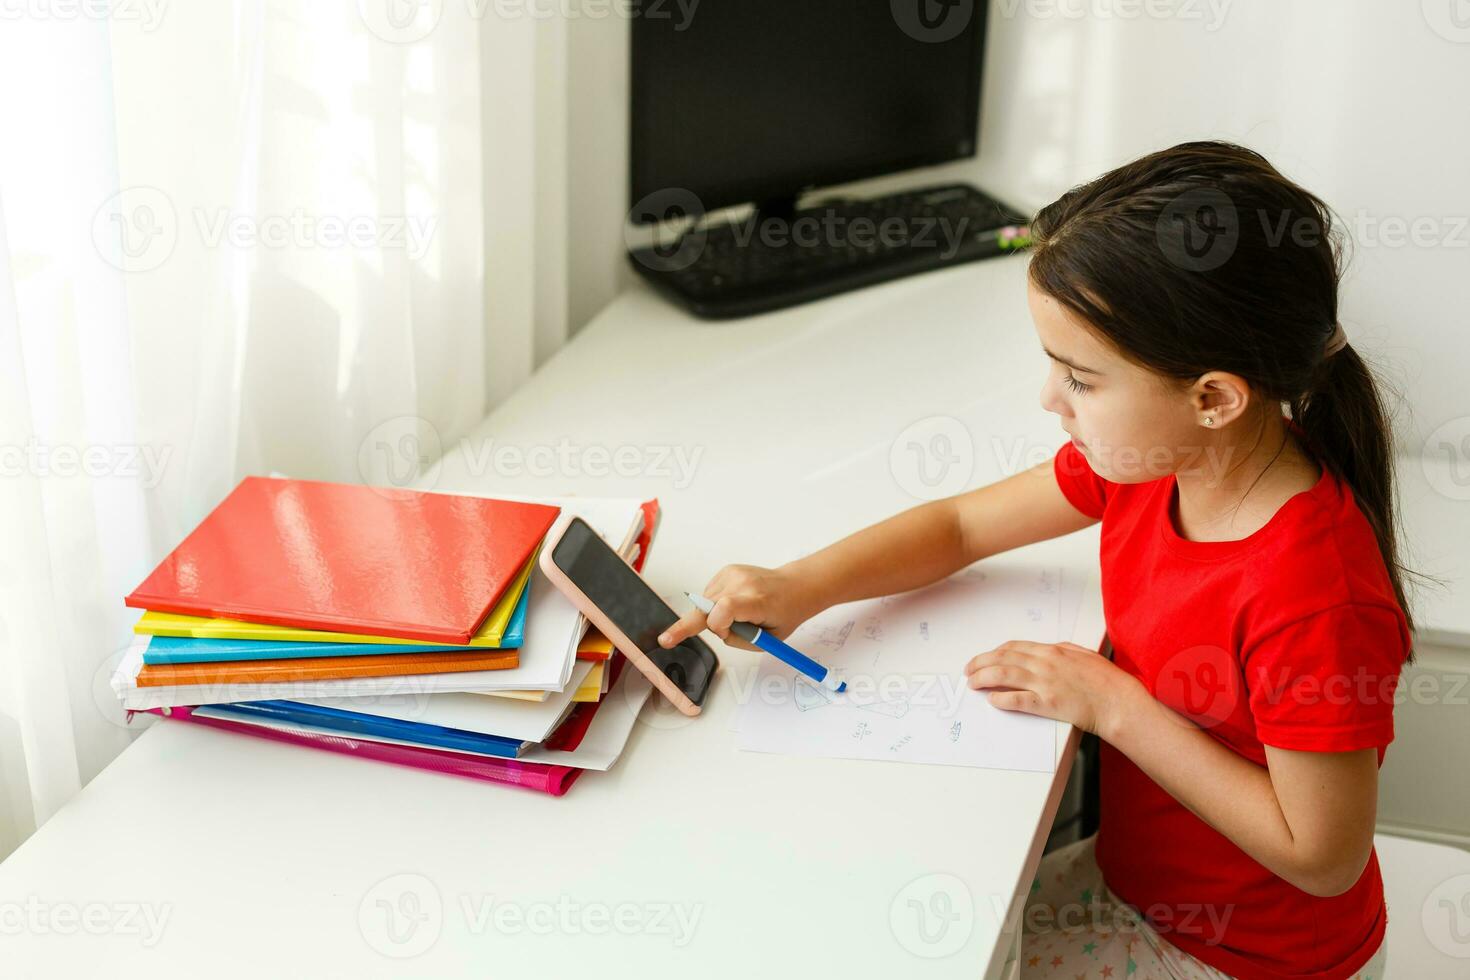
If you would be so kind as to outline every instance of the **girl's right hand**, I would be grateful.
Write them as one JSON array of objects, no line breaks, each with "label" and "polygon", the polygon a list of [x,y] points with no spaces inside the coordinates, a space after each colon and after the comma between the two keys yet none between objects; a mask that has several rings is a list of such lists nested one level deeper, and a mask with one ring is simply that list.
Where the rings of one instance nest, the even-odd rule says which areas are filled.
[{"label": "girl's right hand", "polygon": [[757,649],[750,644],[729,633],[730,625],[737,620],[754,623],[778,638],[784,639],[801,624],[824,608],[808,582],[788,567],[771,569],[750,565],[725,565],[704,588],[703,595],[716,603],[708,616],[695,607],[659,636],[659,644],[668,649],[706,628],[730,645],[745,649]]}]

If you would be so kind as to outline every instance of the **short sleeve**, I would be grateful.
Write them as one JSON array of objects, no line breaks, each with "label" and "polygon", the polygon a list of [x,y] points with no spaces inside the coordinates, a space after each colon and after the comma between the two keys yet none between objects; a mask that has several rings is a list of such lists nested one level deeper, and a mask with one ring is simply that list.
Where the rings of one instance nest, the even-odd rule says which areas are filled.
[{"label": "short sleeve", "polygon": [[1067,500],[1080,512],[1095,519],[1102,519],[1111,492],[1117,485],[1097,475],[1079,449],[1069,441],[1057,451],[1053,461],[1053,469],[1057,483]]},{"label": "short sleeve", "polygon": [[1257,738],[1264,744],[1292,750],[1335,752],[1386,746],[1392,741],[1395,694],[1401,668],[1407,656],[1410,641],[1398,607],[1347,602],[1296,620],[1243,649],[1242,661]]}]

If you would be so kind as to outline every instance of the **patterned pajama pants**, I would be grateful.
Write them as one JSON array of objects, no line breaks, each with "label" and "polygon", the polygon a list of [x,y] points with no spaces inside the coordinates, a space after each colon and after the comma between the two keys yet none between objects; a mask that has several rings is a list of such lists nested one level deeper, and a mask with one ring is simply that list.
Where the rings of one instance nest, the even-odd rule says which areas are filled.
[{"label": "patterned pajama pants", "polygon": [[[1095,859],[1095,836],[1058,849],[1043,858],[1023,918],[1020,978],[1024,980],[1232,980],[1229,976],[1173,946],[1134,909],[1117,899],[1107,888]],[[1350,980],[1382,980],[1386,957],[1386,942]],[[1207,931],[1212,924],[1204,917],[1194,927]]]}]

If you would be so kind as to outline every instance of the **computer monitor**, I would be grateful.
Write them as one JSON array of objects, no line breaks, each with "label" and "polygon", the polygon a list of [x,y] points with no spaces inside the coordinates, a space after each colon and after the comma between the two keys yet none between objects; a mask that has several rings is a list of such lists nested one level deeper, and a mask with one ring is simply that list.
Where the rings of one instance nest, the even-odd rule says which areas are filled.
[{"label": "computer monitor", "polygon": [[[704,212],[749,201],[773,211],[788,209],[797,196],[812,189],[975,155],[986,6],[981,0],[633,0],[631,30],[630,204],[674,190],[693,194]],[[656,223],[668,215],[635,207],[629,217],[636,223]]]}]

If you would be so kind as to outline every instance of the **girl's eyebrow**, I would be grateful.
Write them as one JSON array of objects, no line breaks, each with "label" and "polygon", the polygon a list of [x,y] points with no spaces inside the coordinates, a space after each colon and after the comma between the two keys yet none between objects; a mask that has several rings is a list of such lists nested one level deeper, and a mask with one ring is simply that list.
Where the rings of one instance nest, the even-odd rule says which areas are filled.
[{"label": "girl's eyebrow", "polygon": [[1083,366],[1065,357],[1055,354],[1049,350],[1043,345],[1042,349],[1050,358],[1064,364],[1078,372],[1104,376],[1103,372]]}]

